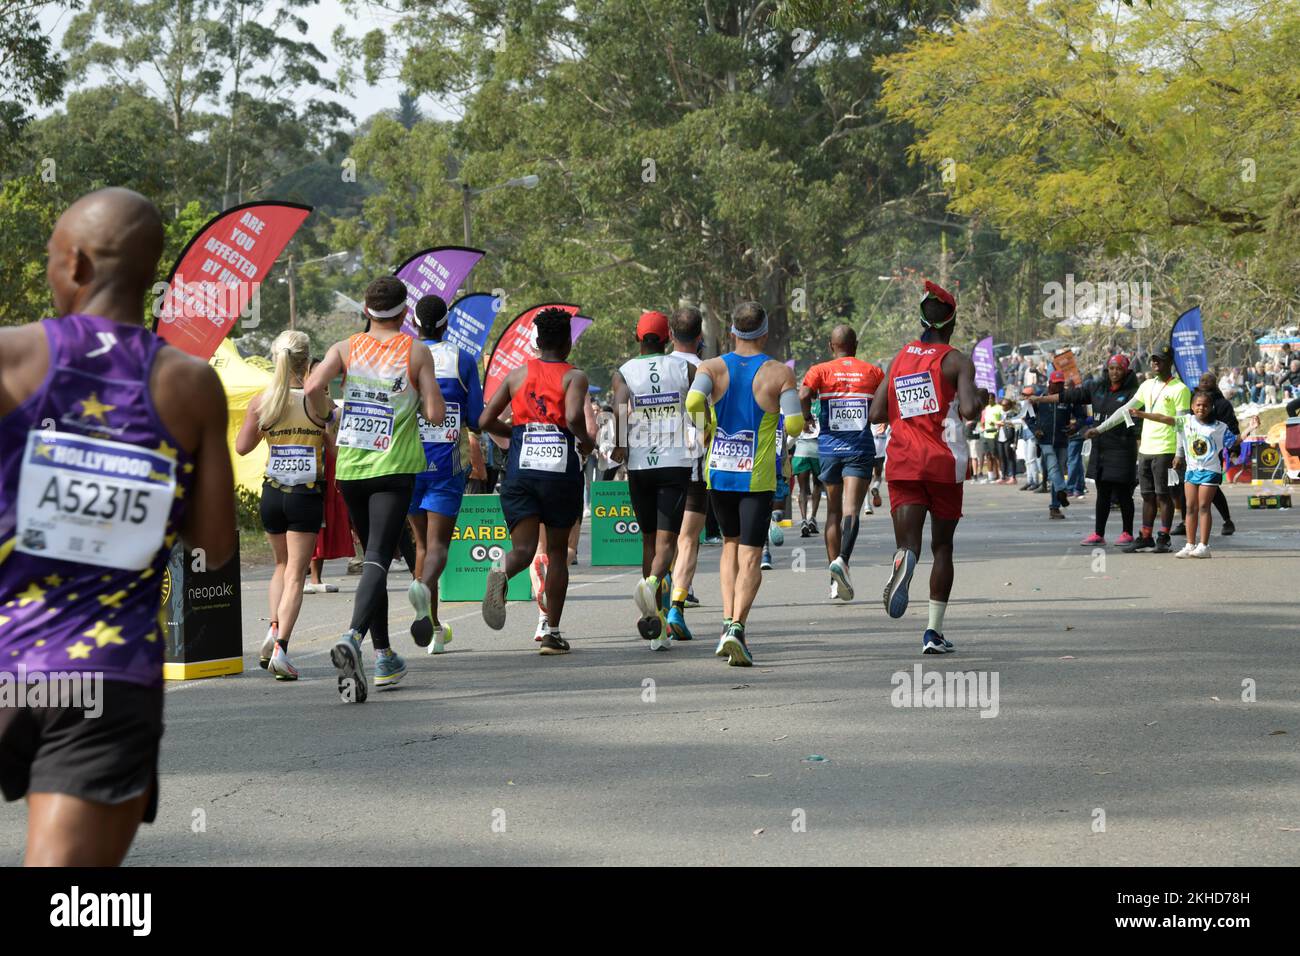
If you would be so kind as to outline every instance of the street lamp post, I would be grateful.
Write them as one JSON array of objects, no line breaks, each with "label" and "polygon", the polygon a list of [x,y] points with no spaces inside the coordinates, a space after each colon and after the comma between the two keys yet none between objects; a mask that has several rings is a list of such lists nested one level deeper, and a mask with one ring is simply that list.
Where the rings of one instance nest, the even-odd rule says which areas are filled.
[{"label": "street lamp post", "polygon": [[[483,188],[473,188],[466,182],[459,183],[462,197],[463,231],[465,246],[472,246],[471,209],[471,201],[473,196],[502,188],[520,188],[531,189],[537,187],[540,178],[534,173],[520,177],[512,178],[503,183]],[[472,292],[472,279],[468,276],[465,281],[465,294]]]}]

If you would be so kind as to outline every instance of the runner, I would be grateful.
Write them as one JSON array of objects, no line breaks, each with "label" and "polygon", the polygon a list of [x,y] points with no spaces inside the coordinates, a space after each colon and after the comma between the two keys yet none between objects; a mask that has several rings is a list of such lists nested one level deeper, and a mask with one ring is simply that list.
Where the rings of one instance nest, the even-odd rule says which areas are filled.
[{"label": "runner", "polygon": [[114,188],[91,193],[74,202],[58,220],[48,244],[47,278],[58,317],[0,331],[0,669],[20,680],[56,672],[73,675],[86,690],[81,700],[0,708],[0,789],[6,801],[28,799],[28,827],[24,863],[29,866],[116,866],[124,859],[141,822],[153,823],[158,807],[158,762],[163,712],[161,607],[165,567],[178,536],[214,569],[228,562],[236,547],[234,483],[227,444],[226,398],[216,372],[142,328],[145,298],[154,280],[164,241],[161,214],[137,192]]},{"label": "runner", "polygon": [[805,427],[793,374],[788,367],[762,353],[769,332],[766,312],[755,302],[745,302],[733,310],[731,331],[735,351],[701,363],[687,398],[688,410],[700,430],[705,427],[708,404],[712,400],[716,421],[707,463],[707,483],[724,539],[720,570],[723,601],[723,629],[715,654],[726,658],[730,666],[752,666],[745,631],[747,619],[761,582],[760,560],[771,518],[771,506],[776,484],[776,446],[778,417],[784,412],[789,429],[797,435]]},{"label": "runner", "polygon": [[805,416],[811,416],[811,403],[814,396],[820,399],[819,438],[820,477],[827,490],[827,513],[824,537],[831,579],[830,598],[851,601],[855,595],[848,568],[859,531],[860,516],[875,462],[875,446],[868,418],[870,403],[885,374],[880,368],[856,357],[857,339],[855,331],[848,325],[838,325],[831,331],[830,348],[833,358],[810,368],[800,389],[800,399]]},{"label": "runner", "polygon": [[428,421],[443,422],[445,407],[429,349],[400,330],[407,311],[405,285],[393,275],[372,280],[365,293],[365,308],[372,327],[330,347],[320,365],[310,373],[305,388],[314,404],[328,399],[328,384],[343,375],[343,409],[337,436],[336,475],[354,527],[364,547],[365,557],[349,628],[331,650],[331,659],[338,671],[337,687],[344,703],[363,703],[369,695],[362,665],[361,640],[368,629],[376,652],[375,687],[395,686],[406,674],[406,662],[389,646],[387,576],[404,531],[416,476],[427,467],[417,424],[417,403]]},{"label": "runner", "polygon": [[670,338],[668,317],[652,310],[641,315],[636,330],[641,355],[624,363],[612,378],[619,442],[613,457],[628,464],[628,489],[642,539],[642,578],[634,587],[634,600],[641,614],[636,628],[654,651],[668,651],[670,636],[667,632],[663,594],[664,578],[671,569],[694,459],[688,447],[684,403],[695,369],[690,364],[662,354]]},{"label": "runner", "polygon": [[872,428],[875,453],[871,480],[869,484],[870,497],[863,511],[869,515],[874,514],[874,509],[882,506],[882,499],[880,493],[881,483],[884,476],[887,454],[887,447],[890,433],[888,424],[873,424]]},{"label": "runner", "polygon": [[419,427],[427,468],[417,477],[408,516],[415,542],[417,577],[408,588],[408,596],[417,617],[409,628],[416,645],[427,648],[429,654],[442,653],[452,638],[452,629],[438,620],[438,580],[446,565],[448,552],[463,497],[470,464],[469,429],[476,430],[483,403],[477,365],[473,356],[444,339],[448,319],[446,303],[436,295],[426,295],[416,303],[416,324],[433,360],[435,376],[445,404],[445,418],[435,425],[420,416]]},{"label": "runner", "polygon": [[273,378],[265,391],[251,399],[234,447],[240,456],[247,456],[265,440],[269,447],[260,503],[260,515],[276,564],[269,586],[270,626],[259,653],[259,664],[279,681],[296,681],[300,674],[288,656],[289,641],[301,608],[304,580],[323,520],[325,480],[323,459],[326,431],[335,408],[327,396],[309,401],[302,388],[311,360],[309,337],[301,331],[287,330],[279,334],[270,347],[274,364]]},{"label": "runner", "polygon": [[820,401],[813,401],[811,408],[811,414],[808,419],[809,424],[796,440],[792,458],[792,473],[798,485],[798,499],[801,521],[801,537],[806,538],[820,533],[816,518],[824,489],[820,479],[819,445],[818,441],[820,408]]},{"label": "runner", "polygon": [[921,307],[923,332],[919,338],[903,348],[891,364],[884,401],[871,404],[870,419],[873,424],[888,423],[891,430],[888,487],[897,548],[893,561],[893,572],[884,592],[884,603],[890,617],[901,618],[908,607],[908,588],[921,548],[926,513],[931,516],[931,548],[934,562],[930,580],[929,620],[922,639],[922,654],[943,654],[954,648],[943,632],[943,620],[953,581],[953,537],[959,521],[968,462],[962,422],[977,419],[987,400],[987,391],[975,387],[972,359],[949,345],[955,325],[956,302],[952,294],[927,280]]},{"label": "runner", "polygon": [[[1160,418],[1144,417],[1138,449],[1138,482],[1143,501],[1142,526],[1139,536],[1121,550],[1128,553],[1150,549],[1162,554],[1171,551],[1171,530],[1174,508],[1172,485],[1177,484],[1177,477],[1172,483],[1169,477],[1174,468],[1177,446],[1176,430],[1172,424],[1164,424],[1163,419],[1175,420],[1190,409],[1191,392],[1174,373],[1173,350],[1166,346],[1149,357],[1157,377],[1142,382],[1132,398],[1103,422],[1085,433],[1085,437],[1093,438],[1121,425],[1131,424],[1135,409],[1156,413]],[[1153,541],[1152,531],[1158,509],[1162,529]]]},{"label": "runner", "polygon": [[[698,559],[701,532],[705,525],[708,508],[708,492],[704,477],[704,458],[707,433],[699,432],[688,416],[686,428],[691,474],[688,483],[682,522],[676,545],[676,557],[671,574],[672,586],[666,622],[673,641],[688,641],[694,639],[685,620],[685,608],[699,605],[693,598],[692,586]],[[694,307],[681,307],[668,319],[674,350],[669,356],[690,365],[692,380],[700,361],[698,353],[703,338],[701,313]]]},{"label": "runner", "polygon": [[[544,582],[547,628],[541,639],[541,655],[568,654],[570,647],[560,630],[569,577],[567,557],[569,531],[583,509],[583,488],[579,454],[590,454],[594,447],[586,422],[588,375],[566,362],[572,346],[570,315],[562,309],[543,309],[534,317],[539,355],[510,373],[488,402],[479,420],[482,431],[510,439],[509,455],[501,492],[501,507],[511,535],[512,549],[496,562],[489,573],[481,611],[485,621],[495,631],[503,628],[506,617],[506,591],[509,578],[530,566],[536,556],[541,528],[545,526],[547,565]],[[513,424],[507,425],[500,419],[509,404]]]}]

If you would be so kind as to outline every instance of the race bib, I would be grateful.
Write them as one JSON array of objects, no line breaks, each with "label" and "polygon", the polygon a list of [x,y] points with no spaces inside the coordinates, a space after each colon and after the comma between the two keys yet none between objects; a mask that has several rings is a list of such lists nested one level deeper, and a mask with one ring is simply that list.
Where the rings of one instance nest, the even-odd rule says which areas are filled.
[{"label": "race bib", "polygon": [[641,413],[648,420],[653,423],[668,420],[675,421],[682,418],[682,409],[680,396],[678,392],[674,391],[669,393],[637,395],[632,396],[632,411]]},{"label": "race bib", "polygon": [[311,484],[317,480],[317,458],[316,449],[311,446],[277,444],[271,446],[265,475],[281,485],[294,486]]},{"label": "race bib", "polygon": [[829,398],[828,403],[828,423],[831,432],[861,432],[867,428],[868,399],[864,398]]},{"label": "race bib", "polygon": [[163,543],[176,488],[176,462],[159,452],[124,443],[51,432],[30,431],[20,470],[15,550],[33,556],[132,571],[148,569]]},{"label": "race bib", "polygon": [[709,463],[712,470],[734,472],[749,472],[753,471],[756,443],[755,432],[748,430],[732,434],[719,430],[713,441]]},{"label": "race bib", "polygon": [[420,414],[419,419],[420,440],[424,443],[456,443],[459,437],[461,422],[461,413],[459,404],[447,402],[445,416],[442,422],[436,425],[430,423]]},{"label": "race bib", "polygon": [[336,442],[339,446],[379,451],[386,450],[391,443],[393,430],[393,410],[389,405],[357,401],[345,401]]},{"label": "race bib", "polygon": [[519,456],[519,465],[520,469],[562,474],[567,471],[568,455],[568,444],[566,436],[554,425],[530,426],[523,432]]},{"label": "race bib", "polygon": [[938,401],[936,389],[930,371],[898,376],[894,380],[894,391],[900,417],[904,419],[938,412]]}]

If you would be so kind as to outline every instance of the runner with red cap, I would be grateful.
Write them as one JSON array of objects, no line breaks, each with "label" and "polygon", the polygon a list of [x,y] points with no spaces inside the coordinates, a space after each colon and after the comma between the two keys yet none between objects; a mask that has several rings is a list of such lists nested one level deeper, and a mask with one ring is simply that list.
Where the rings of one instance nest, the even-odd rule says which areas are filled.
[{"label": "runner with red cap", "polygon": [[919,556],[926,514],[931,515],[931,548],[934,560],[930,581],[929,620],[922,639],[922,654],[944,654],[954,649],[943,633],[943,620],[953,581],[953,538],[961,512],[968,453],[961,422],[978,418],[987,392],[976,388],[972,359],[949,345],[955,324],[956,298],[937,285],[926,280],[921,308],[923,332],[920,337],[902,348],[891,364],[882,399],[870,403],[870,423],[891,425],[888,488],[897,549],[890,579],[884,591],[884,603],[890,617],[901,618],[908,606],[908,588]]},{"label": "runner with red cap", "polygon": [[636,331],[641,353],[623,364],[612,378],[618,442],[611,457],[627,464],[629,492],[642,538],[642,578],[635,586],[634,599],[641,615],[636,628],[654,651],[666,651],[669,646],[663,590],[665,577],[671,569],[677,537],[680,531],[694,459],[688,446],[685,400],[696,370],[688,363],[663,354],[670,339],[669,321],[665,314],[652,310],[641,315]]}]

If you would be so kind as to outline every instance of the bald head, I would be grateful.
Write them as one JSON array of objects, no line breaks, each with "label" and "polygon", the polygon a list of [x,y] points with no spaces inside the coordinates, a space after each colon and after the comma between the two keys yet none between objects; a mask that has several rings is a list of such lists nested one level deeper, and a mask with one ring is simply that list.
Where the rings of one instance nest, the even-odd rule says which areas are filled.
[{"label": "bald head", "polygon": [[852,356],[856,354],[857,344],[857,338],[855,330],[847,325],[841,324],[834,327],[831,334],[830,342],[832,351],[839,355]]},{"label": "bald head", "polygon": [[59,314],[86,311],[116,318],[139,313],[142,299],[155,278],[164,243],[161,215],[153,203],[138,193],[124,188],[108,188],[88,194],[75,201],[59,218],[48,244],[47,277]]}]

